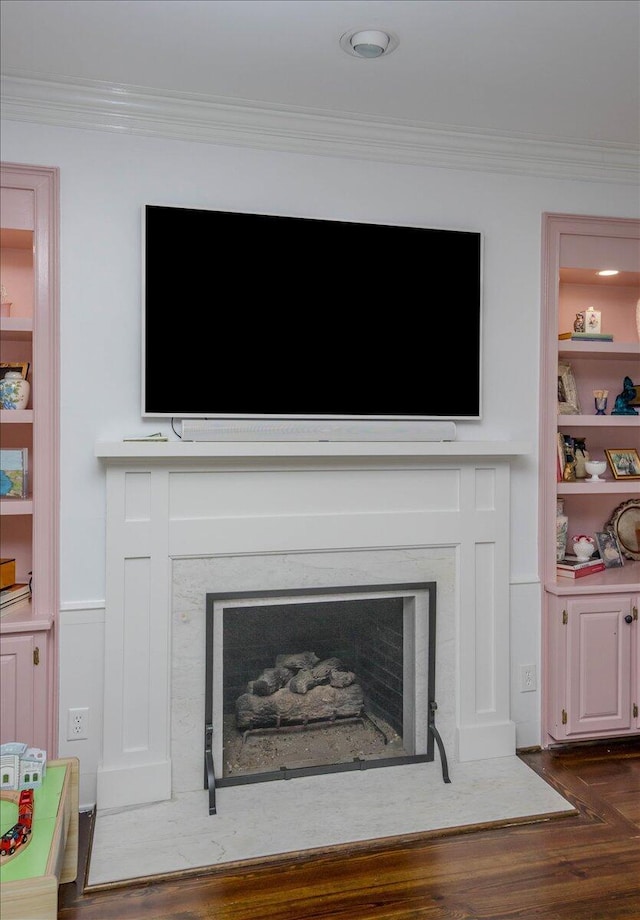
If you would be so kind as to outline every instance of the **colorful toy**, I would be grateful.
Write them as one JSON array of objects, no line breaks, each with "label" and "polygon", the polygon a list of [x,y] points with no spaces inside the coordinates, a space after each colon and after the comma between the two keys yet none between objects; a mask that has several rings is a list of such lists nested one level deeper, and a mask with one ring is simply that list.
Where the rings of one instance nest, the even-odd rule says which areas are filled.
[{"label": "colorful toy", "polygon": [[16,790],[41,787],[46,771],[46,751],[33,747],[28,747],[26,743],[14,742],[8,742],[0,746],[0,791],[9,790]]},{"label": "colorful toy", "polygon": [[16,850],[28,842],[32,831],[32,827],[34,807],[34,790],[31,788],[20,791],[18,805],[18,821],[0,837],[0,856],[13,856]]}]

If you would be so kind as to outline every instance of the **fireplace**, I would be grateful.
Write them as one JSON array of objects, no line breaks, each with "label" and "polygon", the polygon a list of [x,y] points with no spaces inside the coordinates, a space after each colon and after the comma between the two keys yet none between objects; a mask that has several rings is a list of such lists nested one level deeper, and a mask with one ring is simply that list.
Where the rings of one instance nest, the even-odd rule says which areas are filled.
[{"label": "fireplace", "polygon": [[[111,809],[170,799],[175,795],[203,789],[203,729],[205,718],[206,597],[213,594],[239,602],[267,591],[285,597],[288,606],[296,592],[377,591],[388,585],[437,584],[437,628],[435,644],[434,692],[411,691],[415,701],[415,739],[403,724],[402,745],[414,757],[442,754],[431,727],[437,701],[437,730],[452,763],[507,756],[515,753],[515,727],[510,718],[509,624],[509,510],[510,462],[527,448],[507,442],[397,443],[170,443],[118,443],[98,445],[97,454],[106,462],[107,526],[104,734],[97,788],[98,808]],[[224,780],[220,747],[221,741],[212,739],[212,760]],[[426,654],[429,643],[416,640],[415,647]]]},{"label": "fireplace", "polygon": [[443,779],[449,781],[445,751],[435,724],[436,622],[436,583],[426,583],[262,591],[253,595],[208,593],[206,615],[205,724],[204,746],[205,786],[209,791],[209,813],[216,813],[215,787],[434,760],[434,739],[443,757]]}]

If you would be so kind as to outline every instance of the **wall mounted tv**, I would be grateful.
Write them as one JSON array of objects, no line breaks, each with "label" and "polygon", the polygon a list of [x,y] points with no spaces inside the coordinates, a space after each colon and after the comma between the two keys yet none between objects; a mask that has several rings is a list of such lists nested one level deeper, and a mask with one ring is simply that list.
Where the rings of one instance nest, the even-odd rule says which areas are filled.
[{"label": "wall mounted tv", "polygon": [[482,236],[479,232],[145,204],[143,211],[142,417],[153,418],[255,419],[478,420],[481,415]]}]

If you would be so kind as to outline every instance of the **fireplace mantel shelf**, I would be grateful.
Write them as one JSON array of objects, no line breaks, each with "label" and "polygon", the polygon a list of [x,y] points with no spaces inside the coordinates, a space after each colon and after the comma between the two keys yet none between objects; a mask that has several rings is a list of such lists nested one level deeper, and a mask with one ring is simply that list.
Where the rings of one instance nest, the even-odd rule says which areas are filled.
[{"label": "fireplace mantel shelf", "polygon": [[450,458],[512,458],[529,454],[532,448],[525,442],[515,441],[377,442],[341,442],[337,441],[307,442],[272,441],[264,442],[185,442],[177,440],[164,442],[135,441],[97,442],[95,449],[95,456],[104,460],[121,461],[153,461],[170,462],[185,459],[282,458]]}]

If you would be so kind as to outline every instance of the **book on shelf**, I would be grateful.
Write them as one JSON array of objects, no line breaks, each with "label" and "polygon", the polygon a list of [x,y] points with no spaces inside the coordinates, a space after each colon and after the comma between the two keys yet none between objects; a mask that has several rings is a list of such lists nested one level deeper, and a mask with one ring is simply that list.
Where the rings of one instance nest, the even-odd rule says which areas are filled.
[{"label": "book on shelf", "polygon": [[557,566],[569,570],[574,570],[584,568],[603,561],[599,555],[592,555],[588,560],[579,559],[576,555],[568,553],[563,558],[561,561],[557,562]]},{"label": "book on shelf", "polygon": [[580,333],[575,332],[571,334],[571,341],[590,341],[613,342],[614,338],[612,334],[588,332]]},{"label": "book on shelf", "polygon": [[18,448],[16,449],[0,449],[0,497],[5,498],[25,498],[27,494],[28,464],[28,448]]},{"label": "book on shelf", "polygon": [[31,591],[28,583],[17,583],[0,591],[0,608],[4,608],[18,602],[30,597]]},{"label": "book on shelf", "polygon": [[584,332],[572,332],[563,332],[558,334],[558,340],[562,341],[566,340],[577,341],[596,341],[611,342],[615,340],[613,334],[606,333]]},{"label": "book on shelf", "polygon": [[604,571],[606,567],[603,561],[599,558],[590,560],[588,564],[581,564],[574,566],[566,567],[561,564],[557,564],[557,577],[578,578]]}]

